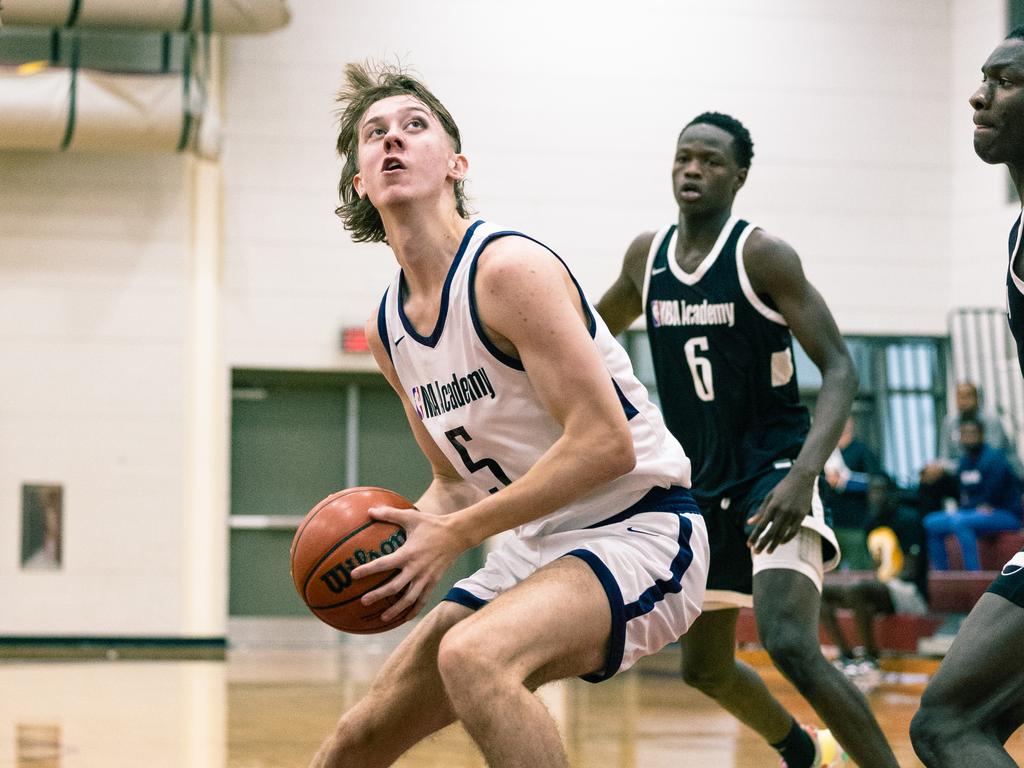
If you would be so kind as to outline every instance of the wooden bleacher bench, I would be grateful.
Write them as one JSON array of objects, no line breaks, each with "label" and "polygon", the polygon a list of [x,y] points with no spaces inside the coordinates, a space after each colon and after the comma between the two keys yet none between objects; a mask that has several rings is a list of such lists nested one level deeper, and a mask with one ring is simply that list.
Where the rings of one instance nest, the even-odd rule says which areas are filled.
[{"label": "wooden bleacher bench", "polygon": [[999,571],[965,571],[952,570],[948,571],[933,571],[929,573],[929,604],[933,612],[967,614],[995,578],[999,575]]}]

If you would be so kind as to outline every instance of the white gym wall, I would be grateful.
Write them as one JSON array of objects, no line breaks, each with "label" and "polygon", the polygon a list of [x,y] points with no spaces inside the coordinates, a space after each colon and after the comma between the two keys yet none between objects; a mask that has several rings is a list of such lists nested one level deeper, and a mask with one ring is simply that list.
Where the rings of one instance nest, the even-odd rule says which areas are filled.
[{"label": "white gym wall", "polygon": [[[344,62],[371,57],[402,61],[415,69],[449,108],[460,125],[471,166],[469,191],[480,214],[532,233],[563,254],[594,299],[611,283],[630,238],[675,217],[669,175],[675,137],[686,120],[706,109],[731,112],[751,129],[757,155],[735,209],[793,243],[846,333],[943,334],[947,312],[956,305],[1001,305],[1006,233],[1017,207],[1007,202],[1005,170],[983,166],[972,154],[969,97],[981,63],[1006,30],[1002,0],[771,0],[661,0],[641,3],[541,2],[291,0],[292,25],[267,36],[224,41],[223,251],[215,254],[217,232],[197,242],[193,203],[210,195],[197,189],[190,163],[176,156],[0,153],[0,457],[0,635],[216,636],[224,634],[223,571],[209,561],[209,532],[226,524],[224,445],[209,446],[213,478],[197,487],[195,401],[199,391],[215,439],[223,440],[228,393],[216,391],[216,372],[197,384],[195,321],[219,264],[223,302],[213,310],[214,343],[198,355],[222,355],[221,376],[232,367],[338,369],[350,363],[338,351],[339,328],[363,323],[396,267],[386,247],[351,244],[334,214],[338,173],[333,100]],[[66,486],[64,569],[55,573],[28,573],[18,567],[20,483],[60,482]],[[196,573],[210,573],[209,600],[196,612]],[[211,516],[197,529],[196,508]],[[197,271],[196,248],[208,261]]]}]

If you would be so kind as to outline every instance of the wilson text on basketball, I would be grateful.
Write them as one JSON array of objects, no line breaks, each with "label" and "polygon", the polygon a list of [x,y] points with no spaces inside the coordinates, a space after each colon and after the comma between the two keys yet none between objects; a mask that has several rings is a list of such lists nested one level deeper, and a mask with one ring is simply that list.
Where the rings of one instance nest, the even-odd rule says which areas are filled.
[{"label": "wilson text on basketball", "polygon": [[377,549],[365,550],[361,548],[355,550],[352,555],[336,565],[319,577],[334,594],[340,594],[353,583],[351,572],[359,566],[393,552],[405,543],[406,537],[405,531],[400,529],[387,538],[381,541]]}]

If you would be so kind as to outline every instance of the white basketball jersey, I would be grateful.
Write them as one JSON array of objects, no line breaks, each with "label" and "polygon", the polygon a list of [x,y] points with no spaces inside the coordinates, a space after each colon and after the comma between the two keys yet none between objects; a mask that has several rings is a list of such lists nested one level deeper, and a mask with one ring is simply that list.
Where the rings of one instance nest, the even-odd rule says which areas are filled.
[{"label": "white basketball jersey", "polygon": [[[464,480],[485,493],[494,493],[524,475],[563,433],[562,427],[541,404],[520,361],[499,350],[484,336],[476,308],[474,284],[478,256],[490,241],[507,236],[529,236],[477,220],[467,231],[446,278],[436,324],[430,336],[421,336],[404,314],[402,295],[404,290],[401,270],[384,295],[378,317],[378,331],[405,391],[431,436]],[[654,487],[689,486],[690,463],[676,439],[667,431],[660,413],[650,401],[645,387],[636,379],[627,355],[580,290],[591,334],[603,358],[626,415],[634,443],[636,462],[635,469],[563,508],[516,529],[521,537],[586,527],[604,521],[626,509]]]}]

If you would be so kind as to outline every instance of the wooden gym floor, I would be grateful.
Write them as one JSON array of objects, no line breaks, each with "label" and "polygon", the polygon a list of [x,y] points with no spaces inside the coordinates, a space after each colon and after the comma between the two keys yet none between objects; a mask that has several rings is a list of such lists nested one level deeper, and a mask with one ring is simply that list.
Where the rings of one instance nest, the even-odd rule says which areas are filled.
[{"label": "wooden gym floor", "polygon": [[[379,641],[359,639],[359,643],[331,648],[278,649],[256,648],[231,650],[224,661],[96,659],[0,660],[0,767],[13,768],[304,768],[340,712],[360,696],[390,649]],[[596,686],[574,680],[541,689],[543,698],[559,722],[574,768],[758,768],[778,765],[776,755],[754,735],[699,694],[683,685],[675,674],[678,651],[672,647],[635,670]],[[888,678],[869,698],[903,766],[918,766],[906,732],[933,662],[891,663]],[[402,768],[483,768],[484,762],[464,732],[456,725],[414,748],[396,764]],[[800,719],[815,722],[811,711],[759,652],[744,655],[762,671],[772,689]],[[1015,760],[1024,760],[1024,738],[1018,733],[1009,742]]]}]

